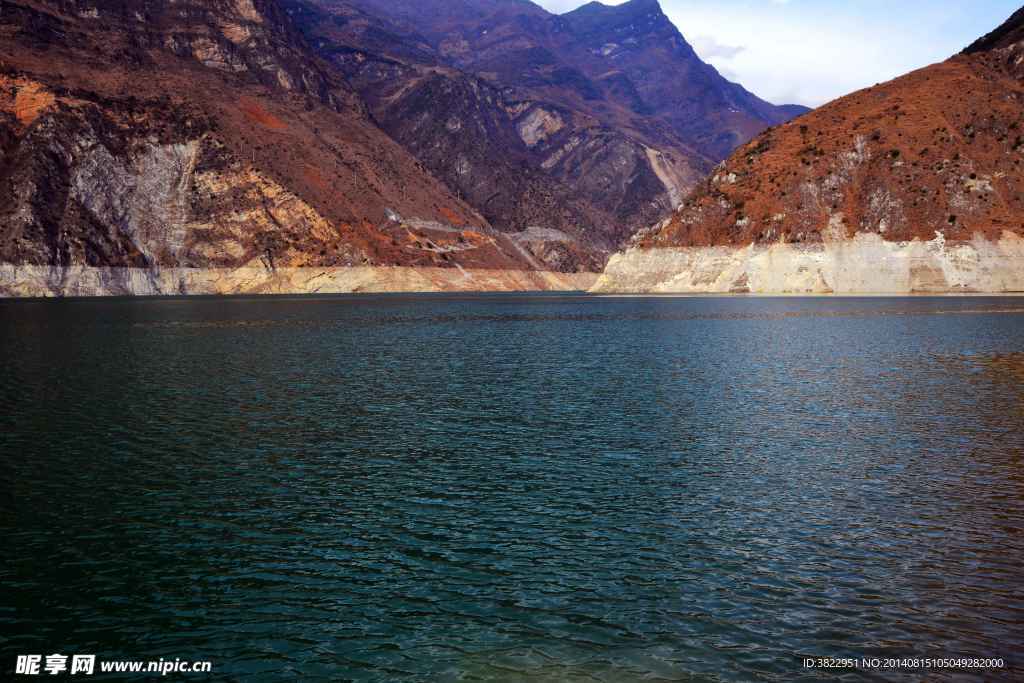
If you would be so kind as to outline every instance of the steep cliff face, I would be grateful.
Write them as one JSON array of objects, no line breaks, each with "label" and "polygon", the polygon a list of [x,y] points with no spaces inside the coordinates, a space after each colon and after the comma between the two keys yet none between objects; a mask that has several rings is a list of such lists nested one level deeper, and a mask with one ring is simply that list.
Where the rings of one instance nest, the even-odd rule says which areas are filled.
[{"label": "steep cliff face", "polygon": [[[371,121],[360,97],[326,64],[315,58],[276,2],[251,1],[134,3],[97,0],[1,1],[0,12],[0,262],[19,267],[27,285],[4,278],[1,293],[158,293],[171,286],[159,270],[245,269],[242,287],[257,288],[255,272],[271,282],[282,268],[403,267],[452,269],[471,277],[471,270],[542,271],[517,242],[497,231]],[[117,278],[82,276],[81,268],[115,269]],[[174,281],[173,291],[187,291],[195,276]],[[94,285],[67,287],[67,277]]]},{"label": "steep cliff face", "polygon": [[1021,166],[1024,155],[1024,46],[1020,32],[1024,17],[1019,11],[1008,23],[962,55],[833,102],[797,120],[765,132],[722,163],[669,221],[638,235],[631,250],[613,258],[597,289],[604,291],[873,292],[960,291],[1024,291],[1024,171]]}]

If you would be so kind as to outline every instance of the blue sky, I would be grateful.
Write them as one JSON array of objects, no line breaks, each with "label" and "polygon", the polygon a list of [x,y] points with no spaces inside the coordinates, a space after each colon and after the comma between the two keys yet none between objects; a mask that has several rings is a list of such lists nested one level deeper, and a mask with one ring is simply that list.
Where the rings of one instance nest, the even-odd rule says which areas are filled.
[{"label": "blue sky", "polygon": [[[757,95],[777,103],[796,103],[815,106],[853,91],[945,59],[1005,21],[1024,0],[661,0],[662,7],[699,54],[727,77],[742,84]],[[562,13],[585,3],[580,0],[534,0],[551,11]],[[613,0],[605,0],[604,4],[622,4]]]}]

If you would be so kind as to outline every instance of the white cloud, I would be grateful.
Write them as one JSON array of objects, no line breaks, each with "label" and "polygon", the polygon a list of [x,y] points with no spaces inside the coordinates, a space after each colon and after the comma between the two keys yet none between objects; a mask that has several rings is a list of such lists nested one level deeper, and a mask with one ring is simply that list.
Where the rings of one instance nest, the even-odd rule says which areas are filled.
[{"label": "white cloud", "polygon": [[694,48],[703,59],[708,60],[714,58],[729,60],[733,59],[747,48],[743,46],[732,46],[723,44],[717,41],[717,39],[711,36],[701,35],[693,38],[689,41]]},{"label": "white cloud", "polygon": [[717,44],[744,45],[746,49],[730,54],[717,50],[706,50],[704,43],[694,41],[695,51],[715,67],[736,75],[739,82],[760,96],[777,103],[796,103],[814,106],[874,83],[887,80],[936,60],[940,55],[922,56],[903,27],[878,23],[859,22],[853,17],[830,17],[821,13],[797,12],[794,4],[776,4],[774,9],[747,6],[741,11],[727,7],[676,2],[666,4],[667,13],[684,33],[711,34]]},{"label": "white cloud", "polygon": [[[816,106],[853,91],[882,82],[953,55],[975,39],[998,25],[1017,9],[1017,0],[661,0],[662,7],[701,57],[716,67],[720,72],[768,101]],[[563,13],[583,4],[582,0],[539,0],[547,9]],[[622,4],[611,0],[604,0],[606,4]]]}]

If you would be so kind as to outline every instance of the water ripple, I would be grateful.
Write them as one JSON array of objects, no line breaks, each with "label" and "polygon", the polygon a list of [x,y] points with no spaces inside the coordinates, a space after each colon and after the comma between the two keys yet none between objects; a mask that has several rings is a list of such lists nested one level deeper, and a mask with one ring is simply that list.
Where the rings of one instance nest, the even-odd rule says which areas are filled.
[{"label": "water ripple", "polygon": [[[904,671],[905,680],[1019,680],[1023,660],[1024,517],[1024,310],[1015,299],[683,299],[453,296],[42,302],[0,302],[0,458],[0,525],[7,550],[0,560],[0,641],[6,667],[16,653],[95,652],[105,658],[193,657],[212,660],[221,679],[393,681],[751,681],[832,680],[838,674],[802,670],[802,657],[1004,657],[1010,669],[988,672]],[[846,671],[840,680],[887,680],[890,674]]]}]

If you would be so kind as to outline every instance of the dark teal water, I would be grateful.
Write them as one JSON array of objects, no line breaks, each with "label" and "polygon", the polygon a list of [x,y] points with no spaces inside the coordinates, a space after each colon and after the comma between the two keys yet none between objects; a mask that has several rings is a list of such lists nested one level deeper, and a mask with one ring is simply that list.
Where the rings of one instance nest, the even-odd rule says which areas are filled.
[{"label": "dark teal water", "polygon": [[[500,296],[28,302],[0,302],[0,653],[4,675],[12,673],[16,653],[97,653],[101,659],[212,659],[216,680],[557,681],[1021,680],[1024,646],[1024,301],[1017,299],[675,299]],[[812,672],[800,668],[803,656],[1002,657],[1013,671]]]}]

